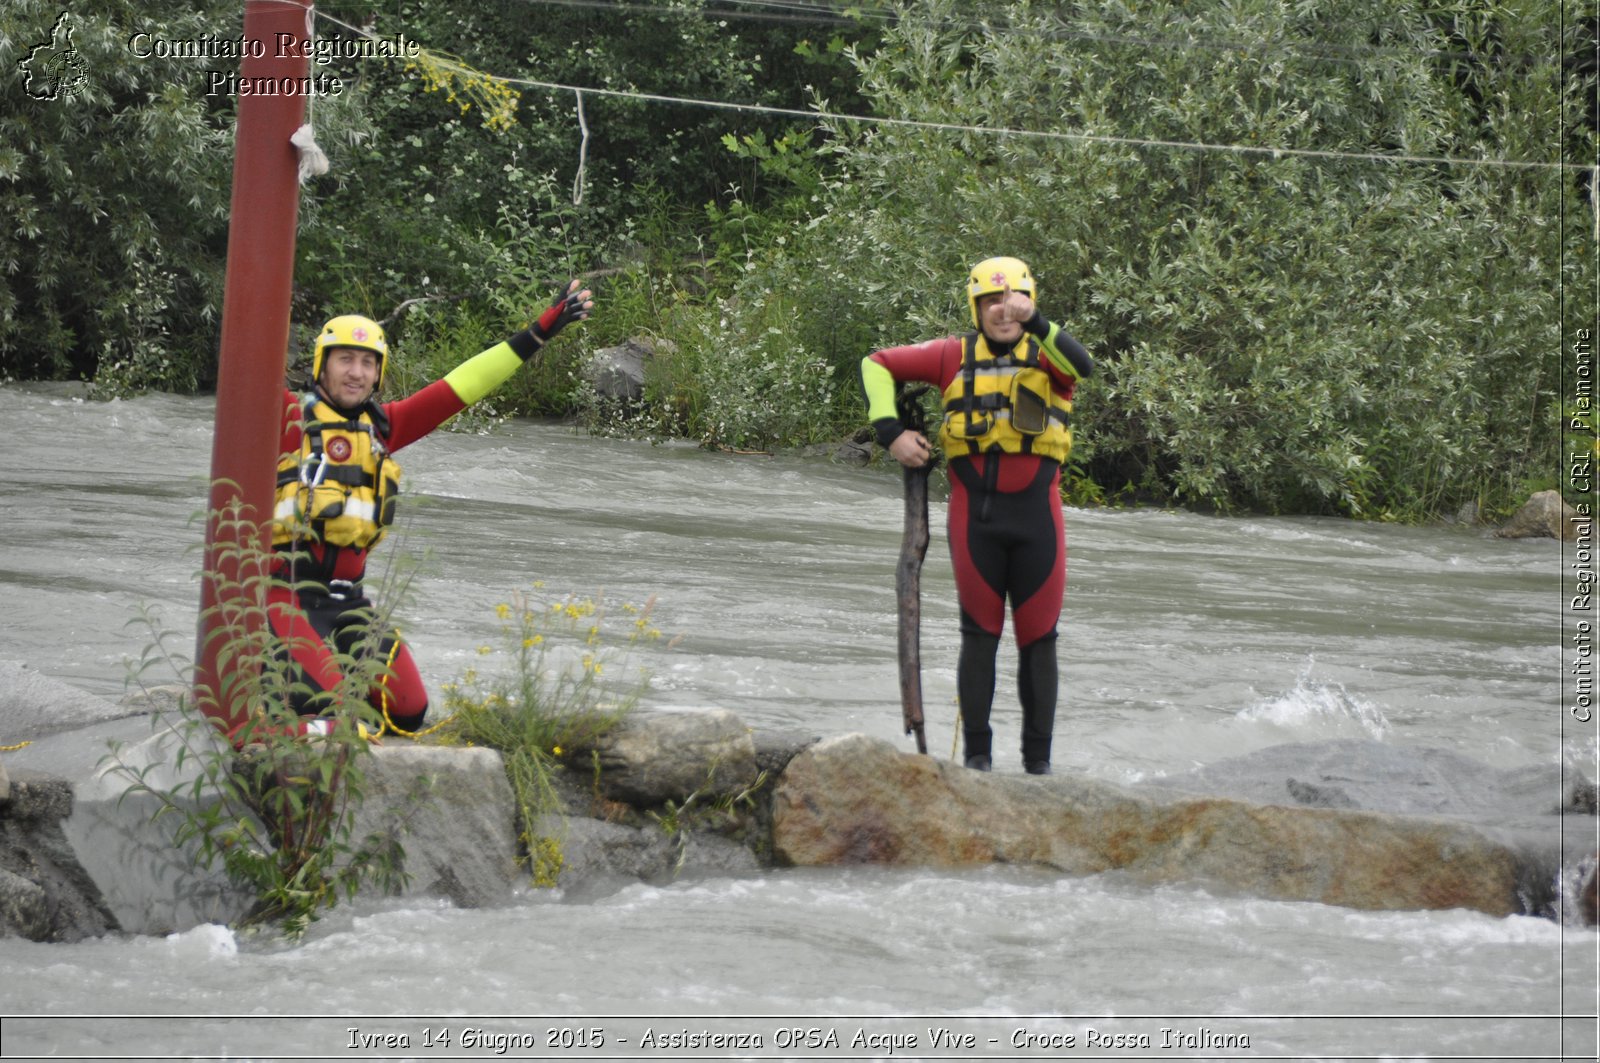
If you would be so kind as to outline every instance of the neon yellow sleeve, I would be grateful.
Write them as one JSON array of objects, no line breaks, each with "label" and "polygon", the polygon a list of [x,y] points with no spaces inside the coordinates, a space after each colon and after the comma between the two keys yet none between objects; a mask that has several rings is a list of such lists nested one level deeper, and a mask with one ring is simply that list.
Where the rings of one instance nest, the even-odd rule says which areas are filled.
[{"label": "neon yellow sleeve", "polygon": [[464,405],[471,406],[492,392],[507,380],[524,364],[508,343],[502,342],[472,357],[447,374],[444,379]]},{"label": "neon yellow sleeve", "polygon": [[1052,365],[1075,380],[1083,380],[1090,376],[1093,370],[1092,360],[1086,349],[1057,323],[1051,322],[1045,336],[1041,338],[1041,348]]},{"label": "neon yellow sleeve", "polygon": [[862,359],[860,372],[863,391],[866,399],[869,423],[886,418],[898,418],[895,400],[896,392],[896,382],[890,370],[869,356]]}]

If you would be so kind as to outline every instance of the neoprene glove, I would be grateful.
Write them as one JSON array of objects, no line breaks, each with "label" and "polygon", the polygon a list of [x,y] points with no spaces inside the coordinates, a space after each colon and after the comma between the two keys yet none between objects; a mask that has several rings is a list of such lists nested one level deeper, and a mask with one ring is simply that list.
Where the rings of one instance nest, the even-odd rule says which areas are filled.
[{"label": "neoprene glove", "polygon": [[557,294],[552,304],[531,327],[530,331],[542,342],[547,342],[560,332],[566,325],[574,321],[586,319],[589,315],[589,310],[585,305],[585,291],[570,284]]}]

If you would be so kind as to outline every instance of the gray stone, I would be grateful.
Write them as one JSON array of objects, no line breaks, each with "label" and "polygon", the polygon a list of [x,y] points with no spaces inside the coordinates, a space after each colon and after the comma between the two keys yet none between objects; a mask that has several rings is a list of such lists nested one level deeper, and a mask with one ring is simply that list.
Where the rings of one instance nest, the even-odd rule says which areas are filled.
[{"label": "gray stone", "polygon": [[51,928],[47,896],[42,886],[0,866],[0,937],[12,934],[35,941],[50,940]]},{"label": "gray stone", "polygon": [[63,822],[73,808],[72,790],[64,780],[20,771],[13,779],[12,797],[0,815],[0,936],[14,934],[38,941],[70,942],[118,929],[97,888],[83,870],[63,831]]},{"label": "gray stone", "polygon": [[[752,732],[736,715],[726,710],[710,710],[637,714],[597,743],[601,790],[606,798],[642,808],[656,808],[670,802],[681,802],[697,793],[713,797],[736,794],[754,785],[759,772]],[[590,750],[575,750],[576,761],[587,761]]]},{"label": "gray stone", "polygon": [[535,834],[551,840],[562,857],[557,883],[569,898],[594,896],[639,881],[661,884],[686,878],[750,874],[761,871],[760,861],[748,846],[706,830],[688,829],[673,834],[658,823],[636,826],[579,816],[546,815],[536,822]]},{"label": "gray stone", "polygon": [[583,376],[597,397],[630,406],[638,404],[643,399],[646,374],[646,364],[655,354],[655,343],[647,338],[629,338],[618,346],[603,348],[595,351],[583,365]]},{"label": "gray stone", "polygon": [[35,740],[54,733],[76,730],[101,722],[137,714],[147,710],[137,705],[120,705],[39,673],[17,660],[0,660],[0,726],[0,745]]},{"label": "gray stone", "polygon": [[371,748],[372,756],[365,760],[365,797],[356,817],[353,838],[359,840],[376,831],[398,841],[403,851],[403,867],[410,879],[404,893],[444,897],[459,907],[478,907],[501,902],[520,882],[513,796],[500,753],[483,747],[441,747],[391,741]]},{"label": "gray stone", "polygon": [[1313,807],[1336,808],[1357,808],[1357,804],[1344,790],[1338,787],[1320,786],[1291,778],[1286,781],[1286,788],[1290,796],[1299,804]]},{"label": "gray stone", "polygon": [[755,731],[752,735],[758,769],[773,777],[780,773],[792,759],[805,749],[822,740],[822,736],[809,732],[797,730]]},{"label": "gray stone", "polygon": [[[160,934],[179,932],[204,923],[234,923],[247,913],[254,898],[230,882],[222,866],[205,867],[198,842],[177,840],[184,813],[214,801],[217,793],[205,780],[204,765],[219,758],[231,760],[231,750],[213,728],[203,725],[160,726],[149,738],[119,747],[86,778],[72,783],[77,799],[62,829],[81,868],[99,890],[118,926],[131,933]],[[174,796],[171,805],[160,794]]]},{"label": "gray stone", "polygon": [[533,834],[553,841],[562,858],[556,884],[568,891],[569,896],[594,895],[633,881],[657,881],[668,879],[677,858],[676,846],[668,835],[658,828],[633,826],[591,818],[548,815],[536,821]]},{"label": "gray stone", "polygon": [[858,442],[850,440],[838,444],[833,450],[831,457],[835,461],[843,464],[865,466],[871,462],[873,455],[873,445],[869,442]]}]

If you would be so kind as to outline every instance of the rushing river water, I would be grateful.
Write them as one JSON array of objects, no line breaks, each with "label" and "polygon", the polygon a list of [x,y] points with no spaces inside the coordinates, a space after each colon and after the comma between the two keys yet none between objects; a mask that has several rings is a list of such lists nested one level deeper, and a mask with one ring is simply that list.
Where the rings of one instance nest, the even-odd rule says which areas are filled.
[{"label": "rushing river water", "polygon": [[[167,938],[110,938],[69,945],[0,942],[0,1055],[284,1057],[727,1058],[1594,1058],[1597,942],[1594,930],[1462,911],[1375,913],[1219,895],[1199,886],[1151,888],[1111,875],[1081,879],[999,867],[980,871],[808,870],[630,888],[581,903],[544,891],[488,912],[400,902],[337,909],[294,948],[203,927]],[[1055,768],[1122,782],[1151,780],[1278,743],[1350,737],[1448,749],[1498,767],[1561,764],[1594,776],[1596,733],[1566,726],[1560,695],[1560,552],[1553,540],[1506,542],[1466,527],[1406,528],[1312,519],[1220,518],[1151,510],[1068,511],[1069,566]],[[383,548],[417,569],[397,612],[434,691],[472,668],[494,669],[501,601],[600,596],[613,610],[655,597],[654,623],[669,636],[632,656],[653,674],[646,705],[730,708],[756,727],[871,733],[909,746],[899,727],[893,580],[901,517],[899,477],[815,458],[739,456],[586,436],[561,426],[513,422],[487,434],[439,433],[402,453],[409,489],[402,532]],[[198,527],[211,448],[210,402],[169,396],[87,404],[50,387],[2,387],[1,655],[114,699],[145,639],[127,625],[141,607],[157,608],[185,653],[193,646]],[[939,511],[924,583],[923,661],[930,750],[947,757],[953,745],[956,617]],[[1015,772],[1018,718],[1006,647],[996,711],[997,770]]]}]

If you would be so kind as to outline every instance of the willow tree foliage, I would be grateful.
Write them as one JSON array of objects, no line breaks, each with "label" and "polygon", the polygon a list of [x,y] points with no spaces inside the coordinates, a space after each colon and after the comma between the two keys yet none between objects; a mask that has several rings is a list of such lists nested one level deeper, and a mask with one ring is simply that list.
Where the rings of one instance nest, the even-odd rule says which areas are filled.
[{"label": "willow tree foliage", "polygon": [[[130,39],[138,28],[168,40],[192,39],[231,24],[238,35],[236,6],[211,2],[147,12],[139,4],[102,0],[65,5],[34,0],[13,0],[0,8],[0,219],[0,375],[30,377],[128,376],[178,389],[195,387],[201,362],[187,352],[213,348],[225,249],[232,124],[205,91],[205,63],[139,56]],[[65,80],[46,83],[51,70]]]},{"label": "willow tree foliage", "polygon": [[1421,516],[1479,498],[1496,503],[1555,466],[1562,288],[1593,285],[1587,173],[1553,166],[1567,154],[1593,161],[1595,145],[1583,74],[1563,70],[1563,58],[1592,48],[1593,28],[1539,0],[1262,0],[1005,4],[996,21],[974,22],[970,4],[932,0],[903,6],[879,49],[855,56],[865,92],[879,115],[926,125],[833,123],[836,180],[802,250],[760,281],[789,291],[805,284],[811,262],[826,263],[812,289],[849,290],[857,319],[876,322],[874,341],[900,342],[966,325],[957,286],[968,261],[1012,253],[1032,262],[1047,310],[1067,323],[1099,357],[1101,372],[1079,403],[1080,456],[1099,485],[1223,507]]}]

